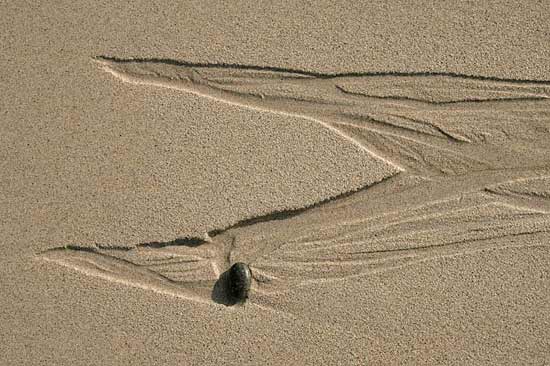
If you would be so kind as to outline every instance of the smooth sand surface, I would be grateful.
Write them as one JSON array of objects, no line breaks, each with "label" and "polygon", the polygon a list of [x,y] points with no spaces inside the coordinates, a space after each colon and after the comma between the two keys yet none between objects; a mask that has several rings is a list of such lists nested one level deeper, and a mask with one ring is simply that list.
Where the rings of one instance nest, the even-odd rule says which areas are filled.
[{"label": "smooth sand surface", "polygon": [[[550,7],[540,2],[441,3],[395,2],[285,3],[143,2],[121,5],[111,2],[11,2],[2,4],[0,14],[0,232],[2,238],[0,264],[0,365],[182,365],[419,364],[532,365],[550,364]],[[226,294],[225,271],[237,261],[248,263],[254,276],[249,300],[235,306]]]}]

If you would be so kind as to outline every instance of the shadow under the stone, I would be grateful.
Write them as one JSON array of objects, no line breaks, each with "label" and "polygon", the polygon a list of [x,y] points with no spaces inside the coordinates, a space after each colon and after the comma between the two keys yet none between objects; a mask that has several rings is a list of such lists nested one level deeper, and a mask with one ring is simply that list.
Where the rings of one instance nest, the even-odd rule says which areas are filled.
[{"label": "shadow under the stone", "polygon": [[211,298],[214,302],[228,306],[232,306],[241,302],[231,295],[230,291],[229,276],[229,270],[228,270],[221,274],[215,284],[213,289]]}]

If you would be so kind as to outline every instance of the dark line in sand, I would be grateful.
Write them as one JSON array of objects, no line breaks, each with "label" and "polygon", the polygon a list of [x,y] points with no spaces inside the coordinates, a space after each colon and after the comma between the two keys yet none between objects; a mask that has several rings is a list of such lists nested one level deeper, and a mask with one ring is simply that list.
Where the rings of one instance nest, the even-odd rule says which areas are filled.
[{"label": "dark line in sand", "polygon": [[548,84],[550,81],[546,80],[525,79],[503,78],[488,76],[469,75],[451,72],[404,72],[396,71],[374,72],[359,72],[337,73],[322,73],[289,68],[229,63],[209,63],[189,62],[163,58],[130,58],[126,59],[111,56],[101,55],[92,58],[95,60],[116,62],[120,64],[129,63],[160,63],[168,65],[193,67],[216,68],[222,68],[238,70],[265,71],[287,73],[291,73],[323,79],[328,79],[340,77],[389,76],[414,76],[421,77],[440,76],[456,78],[467,78],[473,80],[522,83],[543,84]]},{"label": "dark line in sand", "polygon": [[208,232],[209,236],[214,237],[222,233],[231,229],[244,227],[264,222],[283,220],[295,217],[308,211],[334,201],[349,197],[355,194],[386,182],[395,177],[395,175],[393,176],[386,177],[377,182],[366,185],[355,190],[350,191],[334,196],[300,208],[283,210],[271,212],[271,213],[247,219],[242,220],[225,228],[213,230]]},{"label": "dark line in sand", "polygon": [[[349,197],[355,194],[388,181],[396,176],[389,176],[377,182],[372,183],[351,191],[346,192],[300,208],[282,210],[276,211],[263,215],[241,220],[224,228],[216,229],[207,232],[208,236],[213,238],[229,230],[253,225],[259,223],[289,219],[297,216],[325,204]],[[209,242],[206,239],[197,237],[185,237],[165,242],[157,241],[140,243],[134,246],[112,245],[95,244],[94,246],[83,246],[71,244],[46,250],[59,250],[68,249],[78,251],[84,251],[99,254],[97,250],[131,251],[137,248],[161,248],[171,246],[179,246],[196,247]]]},{"label": "dark line in sand", "polygon": [[[419,103],[428,105],[443,106],[466,103],[498,103],[530,101],[536,101],[550,99],[544,96],[522,97],[510,97],[481,99],[477,98],[469,98],[446,101],[435,101],[427,99],[416,98],[404,96],[388,96],[374,95],[361,92],[349,91],[339,85],[335,85],[336,88],[343,93],[349,95],[382,100],[390,100]],[[457,75],[457,77],[468,78],[477,78],[477,77],[462,75]],[[508,80],[498,79],[498,81],[507,81]],[[488,81],[497,81],[497,80],[488,79]],[[429,76],[436,76],[433,74],[429,74]],[[418,75],[414,74],[414,76],[422,76]],[[517,80],[512,82],[518,82]]]}]

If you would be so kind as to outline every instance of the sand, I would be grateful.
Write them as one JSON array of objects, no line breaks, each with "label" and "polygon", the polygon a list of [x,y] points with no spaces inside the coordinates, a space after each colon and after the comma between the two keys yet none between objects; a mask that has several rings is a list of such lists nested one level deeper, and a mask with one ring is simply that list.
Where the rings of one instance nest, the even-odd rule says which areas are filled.
[{"label": "sand", "polygon": [[[136,2],[129,4],[75,2],[5,3],[0,14],[1,65],[0,132],[0,231],[3,240],[0,261],[0,365],[102,365],[415,364],[537,365],[550,363],[550,215],[550,9],[542,3],[419,3],[293,2],[284,3]],[[249,298],[244,304],[233,304],[226,292],[226,270],[235,262],[247,262],[254,276]]]}]

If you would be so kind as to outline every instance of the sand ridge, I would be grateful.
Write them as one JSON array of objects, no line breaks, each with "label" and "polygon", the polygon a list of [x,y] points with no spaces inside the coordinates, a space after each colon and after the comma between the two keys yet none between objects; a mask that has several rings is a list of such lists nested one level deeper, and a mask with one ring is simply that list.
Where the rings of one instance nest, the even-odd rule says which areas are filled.
[{"label": "sand ridge", "polygon": [[[331,210],[330,219],[310,225],[306,220],[299,226],[289,225],[286,219],[296,215],[307,216],[310,210],[324,211],[328,202],[281,215],[277,223],[258,238],[249,238],[243,245],[240,232],[262,221],[273,221],[274,214],[247,220],[225,230],[218,229],[205,235],[205,239],[140,245],[136,247],[62,247],[44,251],[41,258],[96,277],[197,302],[229,305],[224,276],[233,264],[240,261],[250,265],[255,286],[249,303],[261,305],[261,295],[291,291],[295,287],[335,280],[344,280],[448,257],[474,254],[492,249],[544,247],[548,238],[550,185],[544,184],[549,177],[527,178],[536,174],[532,168],[550,168],[543,159],[532,159],[538,154],[550,154],[550,128],[536,137],[521,131],[518,125],[528,118],[531,125],[546,126],[550,113],[550,82],[496,79],[448,74],[358,74],[323,75],[280,69],[233,65],[199,65],[170,60],[122,59],[100,57],[95,59],[103,70],[127,83],[181,90],[226,103],[279,114],[310,118],[371,154],[374,171],[386,171],[388,175],[377,177],[378,185],[387,185],[398,175],[401,180],[420,175],[432,184],[431,195],[444,184],[441,178],[461,174],[460,196],[455,192],[438,200],[425,200],[421,205],[409,207],[407,193],[397,192],[401,201],[400,210],[368,215],[358,210],[353,220],[339,219],[337,212],[353,211],[354,192],[328,200],[340,204],[345,209]],[[516,178],[483,187],[478,183],[464,184],[470,173],[483,172],[490,176],[492,171],[516,173]],[[458,127],[447,119],[452,114],[473,116],[475,120]],[[505,150],[513,150],[514,160],[501,161]],[[356,129],[356,133],[343,134],[350,126]],[[519,142],[531,138],[527,149]],[[350,116],[356,123],[341,122]],[[436,112],[438,123],[428,117]],[[368,150],[374,142],[378,153]],[[534,183],[540,191],[536,193],[530,188]],[[501,119],[495,121],[495,113],[500,113]]]},{"label": "sand ridge", "polygon": [[[550,363],[549,191],[549,8],[540,2],[368,2],[282,2],[136,1],[132,3],[62,1],[50,2],[5,2],[0,13],[0,86],[0,231],[2,238],[0,261],[0,365],[154,365],[320,365],[408,364],[537,365]],[[226,299],[226,269],[238,260],[250,264],[254,277],[248,301],[235,306]]]}]

